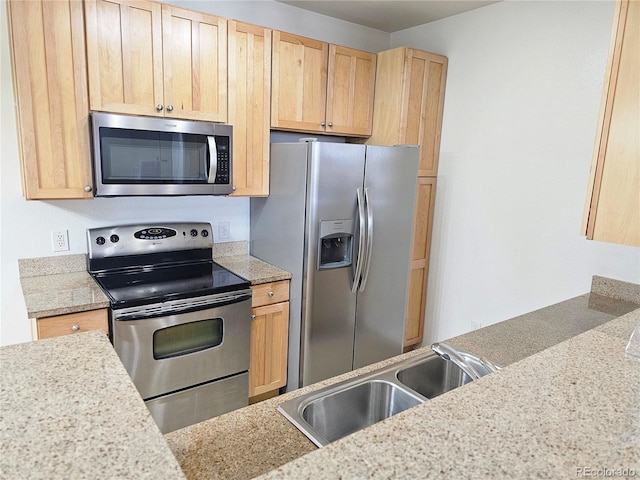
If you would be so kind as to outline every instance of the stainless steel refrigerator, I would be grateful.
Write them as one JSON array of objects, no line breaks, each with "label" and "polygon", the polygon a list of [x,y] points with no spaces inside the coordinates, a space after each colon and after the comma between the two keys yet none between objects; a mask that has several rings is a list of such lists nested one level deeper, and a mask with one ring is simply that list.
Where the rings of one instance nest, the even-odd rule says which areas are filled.
[{"label": "stainless steel refrigerator", "polygon": [[292,273],[290,288],[290,316],[287,391],[402,353],[418,162],[418,148],[414,146],[381,147],[305,140],[295,143],[271,143],[270,197],[251,199],[250,251],[252,255]]}]

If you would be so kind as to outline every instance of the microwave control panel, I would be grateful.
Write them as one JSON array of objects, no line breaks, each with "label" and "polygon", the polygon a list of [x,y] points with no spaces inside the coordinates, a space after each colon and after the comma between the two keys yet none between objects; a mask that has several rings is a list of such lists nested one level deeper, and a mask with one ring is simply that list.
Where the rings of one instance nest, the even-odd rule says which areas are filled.
[{"label": "microwave control panel", "polygon": [[228,184],[230,181],[230,153],[229,136],[216,136],[217,158],[217,168],[214,183],[219,184]]}]

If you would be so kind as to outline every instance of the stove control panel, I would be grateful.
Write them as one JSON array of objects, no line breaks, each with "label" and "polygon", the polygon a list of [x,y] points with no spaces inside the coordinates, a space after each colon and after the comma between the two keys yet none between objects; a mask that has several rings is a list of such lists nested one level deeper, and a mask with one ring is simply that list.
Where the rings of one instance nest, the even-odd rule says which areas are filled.
[{"label": "stove control panel", "polygon": [[126,225],[96,228],[87,230],[87,239],[89,259],[96,259],[130,255],[143,255],[148,253],[167,252],[196,249],[211,249],[213,245],[212,227],[210,223],[199,222],[185,223],[170,222],[170,223],[143,225]]}]

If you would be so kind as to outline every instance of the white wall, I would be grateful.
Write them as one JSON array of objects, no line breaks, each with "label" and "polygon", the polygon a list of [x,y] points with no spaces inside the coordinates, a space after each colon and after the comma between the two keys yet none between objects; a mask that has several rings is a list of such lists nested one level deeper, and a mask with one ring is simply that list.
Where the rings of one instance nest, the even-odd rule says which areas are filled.
[{"label": "white wall", "polygon": [[555,1],[528,2],[508,0],[439,21],[392,34],[392,46],[408,45],[446,55],[449,59],[430,269],[425,344],[472,330],[473,321],[485,326],[589,291],[591,276],[597,274],[640,284],[640,249],[589,241],[579,235],[597,123],[614,8],[613,2]]},{"label": "white wall", "polygon": [[[85,233],[87,228],[117,224],[177,220],[208,221],[215,224],[221,221],[230,221],[231,241],[249,240],[249,201],[245,198],[204,197],[146,198],[99,198],[91,200],[25,201],[22,195],[15,116],[13,108],[14,101],[9,51],[6,7],[0,4],[0,141],[0,346],[31,340],[30,328],[19,282],[17,259],[73,253],[86,253]],[[235,1],[231,2],[172,2],[191,8],[308,36],[366,50],[377,51],[389,48],[389,34],[305,11],[269,0],[256,2]],[[69,233],[70,252],[54,253],[51,249],[51,233],[52,229],[67,229]]]}]

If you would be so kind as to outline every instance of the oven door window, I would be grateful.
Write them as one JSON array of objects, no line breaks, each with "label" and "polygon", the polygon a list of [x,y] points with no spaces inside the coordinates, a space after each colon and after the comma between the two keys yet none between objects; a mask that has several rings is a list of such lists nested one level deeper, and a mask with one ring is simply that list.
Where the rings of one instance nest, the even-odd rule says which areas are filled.
[{"label": "oven door window", "polygon": [[223,339],[223,322],[222,318],[213,318],[169,327],[158,330],[153,333],[153,357],[157,360],[175,357],[193,353],[215,347],[221,344]]},{"label": "oven door window", "polygon": [[198,184],[207,183],[208,173],[208,147],[206,135],[160,132],[154,132],[100,127],[100,142],[102,169],[102,183],[107,184],[164,184],[168,183],[187,184],[193,183]]}]

